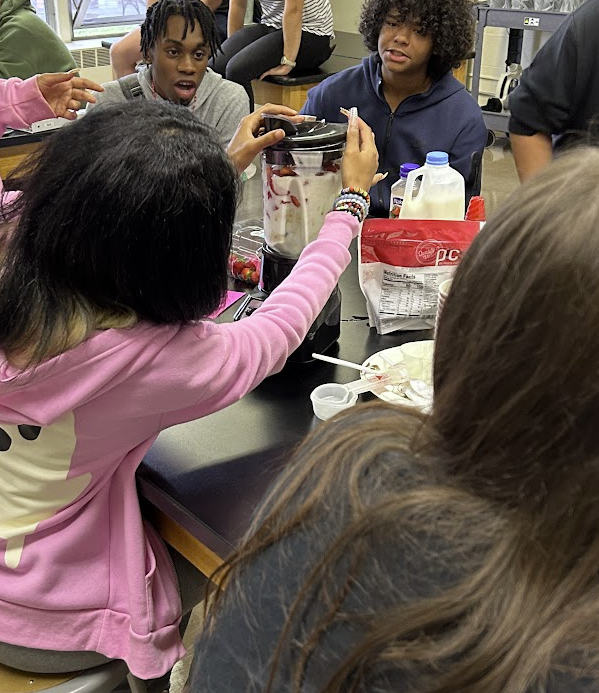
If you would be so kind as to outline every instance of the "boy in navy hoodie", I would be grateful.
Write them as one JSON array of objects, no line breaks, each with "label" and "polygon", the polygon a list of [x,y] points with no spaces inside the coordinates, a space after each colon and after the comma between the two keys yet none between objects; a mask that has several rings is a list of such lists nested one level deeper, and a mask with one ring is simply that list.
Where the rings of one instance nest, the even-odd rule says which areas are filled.
[{"label": "boy in navy hoodie", "polygon": [[391,185],[398,179],[400,164],[411,162],[422,165],[428,151],[441,150],[449,154],[450,165],[466,178],[466,198],[479,193],[470,180],[472,154],[483,150],[486,143],[487,133],[479,106],[451,72],[472,51],[474,24],[470,0],[366,0],[362,9],[359,30],[366,46],[374,54],[362,60],[362,64],[333,75],[311,90],[302,111],[333,122],[344,122],[339,108],[357,107],[359,114],[374,131],[380,157],[380,170],[389,174],[371,190],[371,215],[383,217],[388,216]]}]

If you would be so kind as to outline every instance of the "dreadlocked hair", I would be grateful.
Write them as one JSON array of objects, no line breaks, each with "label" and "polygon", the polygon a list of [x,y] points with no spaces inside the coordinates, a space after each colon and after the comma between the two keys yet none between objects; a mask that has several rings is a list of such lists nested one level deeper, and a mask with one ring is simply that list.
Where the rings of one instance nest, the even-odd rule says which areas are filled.
[{"label": "dreadlocked hair", "polygon": [[375,54],[378,49],[378,38],[387,15],[391,12],[397,12],[399,21],[417,24],[422,31],[431,34],[433,41],[433,50],[428,66],[427,72],[434,79],[438,79],[453,68],[457,68],[462,60],[466,59],[473,48],[474,38],[474,20],[471,10],[471,0],[365,0],[362,8],[359,31],[367,48]]},{"label": "dreadlocked hair", "polygon": [[204,40],[209,47],[212,57],[216,55],[221,46],[217,31],[213,13],[201,0],[160,0],[148,8],[145,20],[141,27],[141,51],[145,60],[149,59],[151,49],[159,38],[166,36],[168,18],[175,16],[182,16],[185,20],[185,25],[182,40],[187,36],[188,31],[194,32],[196,22],[200,26]]}]

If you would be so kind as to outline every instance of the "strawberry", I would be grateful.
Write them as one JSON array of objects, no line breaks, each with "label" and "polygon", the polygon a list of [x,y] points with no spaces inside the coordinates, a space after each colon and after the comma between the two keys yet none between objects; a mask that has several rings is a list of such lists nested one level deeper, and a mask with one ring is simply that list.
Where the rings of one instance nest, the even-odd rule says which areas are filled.
[{"label": "strawberry", "polygon": [[251,283],[255,285],[257,285],[259,281],[260,276],[258,271],[254,271],[251,275]]},{"label": "strawberry", "polygon": [[233,263],[232,270],[232,274],[235,276],[240,276],[245,264],[243,260],[241,259],[236,259]]},{"label": "strawberry", "polygon": [[335,173],[339,171],[340,167],[339,165],[331,161],[327,162],[325,162],[322,167],[326,171]]},{"label": "strawberry", "polygon": [[268,166],[267,166],[266,170],[267,184],[271,191],[276,195],[276,191],[273,186],[273,181],[272,179],[273,175],[273,171],[272,167]]},{"label": "strawberry", "polygon": [[277,171],[274,171],[275,174],[281,177],[293,176],[297,176],[297,174],[292,168],[288,166],[284,166]]},{"label": "strawberry", "polygon": [[398,205],[394,205],[391,211],[391,218],[399,218],[400,214],[401,207]]},{"label": "strawberry", "polygon": [[465,219],[471,221],[477,221],[481,222],[486,220],[484,198],[480,196],[473,196],[470,200],[466,214]]},{"label": "strawberry", "polygon": [[254,261],[246,261],[244,265],[244,268],[248,268],[254,271],[257,269]]},{"label": "strawberry", "polygon": [[242,281],[249,283],[251,283],[252,271],[250,268],[244,268],[241,272],[241,277]]}]

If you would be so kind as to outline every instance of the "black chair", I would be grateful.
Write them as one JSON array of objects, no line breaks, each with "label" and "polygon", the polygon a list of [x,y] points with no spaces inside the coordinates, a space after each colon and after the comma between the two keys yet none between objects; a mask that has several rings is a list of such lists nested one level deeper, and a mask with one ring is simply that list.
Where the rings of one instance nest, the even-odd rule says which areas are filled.
[{"label": "black chair", "polygon": [[465,182],[466,196],[468,202],[471,196],[475,194],[480,194],[482,182],[482,163],[483,153],[479,151],[474,151],[471,156],[471,163],[469,175]]},{"label": "black chair", "polygon": [[262,80],[253,80],[252,85],[255,102],[259,104],[270,102],[277,103],[299,110],[304,104],[308,90],[328,77],[360,62],[355,58],[332,55],[327,61],[317,68],[305,70],[295,69],[285,76],[269,76]]}]

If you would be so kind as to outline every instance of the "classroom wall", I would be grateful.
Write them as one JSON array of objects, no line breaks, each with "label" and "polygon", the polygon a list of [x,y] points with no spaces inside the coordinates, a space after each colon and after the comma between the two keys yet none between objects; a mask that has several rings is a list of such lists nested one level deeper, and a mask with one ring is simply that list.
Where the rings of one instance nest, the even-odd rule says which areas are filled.
[{"label": "classroom wall", "polygon": [[357,29],[362,1],[360,0],[331,0],[331,5],[333,13],[335,30],[353,33],[357,33]]}]

